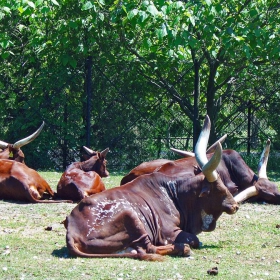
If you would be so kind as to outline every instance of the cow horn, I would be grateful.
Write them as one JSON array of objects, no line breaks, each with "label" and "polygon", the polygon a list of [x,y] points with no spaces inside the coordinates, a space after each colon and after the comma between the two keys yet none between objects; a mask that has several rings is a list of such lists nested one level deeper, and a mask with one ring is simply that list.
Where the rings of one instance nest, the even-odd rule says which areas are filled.
[{"label": "cow horn", "polygon": [[268,139],[265,147],[261,155],[260,160],[258,166],[258,174],[259,178],[266,178],[267,180],[267,175],[266,170],[268,159],[270,148],[270,143],[271,145],[270,139]]},{"label": "cow horn", "polygon": [[[212,153],[214,152],[219,141],[221,145],[225,140],[227,136],[227,134],[226,134],[223,136],[208,148],[206,152],[207,154]],[[173,148],[171,148],[169,149],[176,153],[180,155],[180,156],[187,157],[195,157],[195,153],[181,150]]]},{"label": "cow horn", "polygon": [[32,134],[29,136],[21,140],[20,140],[13,144],[13,148],[18,149],[34,140],[37,136],[39,136],[40,133],[43,128],[45,123],[44,124],[44,120],[42,124],[33,134]]},{"label": "cow horn", "polygon": [[7,148],[8,147],[8,143],[5,142],[0,140],[0,148],[3,149]]},{"label": "cow horn", "polygon": [[105,158],[108,152],[109,152],[109,148],[104,149],[101,153],[101,155]]},{"label": "cow horn", "polygon": [[170,148],[170,150],[171,150],[177,154],[181,155],[179,156],[188,157],[195,157],[195,153],[181,150],[173,148]]},{"label": "cow horn", "polygon": [[219,141],[220,145],[221,144],[224,142],[227,137],[227,134],[224,135],[218,140],[208,148],[206,152],[207,154],[212,153],[214,152]]},{"label": "cow horn", "polygon": [[235,201],[238,203],[240,203],[245,200],[251,197],[258,195],[258,192],[255,186],[252,186],[248,188],[241,192],[235,196],[234,197]]},{"label": "cow horn", "polygon": [[[85,146],[83,146],[84,150],[90,155],[94,153],[96,153],[96,152]],[[109,148],[107,148],[101,152],[100,153],[103,157],[107,157],[106,156],[109,150]]]},{"label": "cow horn", "polygon": [[92,154],[96,152],[94,151],[89,148],[85,146],[83,146],[83,148],[87,153],[87,154],[91,155]]},{"label": "cow horn", "polygon": [[201,168],[203,173],[209,182],[213,182],[217,180],[218,176],[217,172],[215,170],[217,167],[220,161],[222,154],[222,148],[220,143],[218,142],[216,146],[217,146],[214,154],[210,160],[208,161],[206,154],[206,150],[210,132],[211,123],[209,118],[208,115],[206,115],[203,127],[196,145],[195,148],[195,156],[198,163]]}]

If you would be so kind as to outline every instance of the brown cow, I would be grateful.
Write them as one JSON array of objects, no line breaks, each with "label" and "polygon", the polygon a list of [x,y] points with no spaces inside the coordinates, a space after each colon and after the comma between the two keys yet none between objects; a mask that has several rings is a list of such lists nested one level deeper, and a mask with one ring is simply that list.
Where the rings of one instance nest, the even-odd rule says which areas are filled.
[{"label": "brown cow", "polygon": [[61,201],[51,200],[40,200],[45,198],[45,196],[54,197],[54,193],[48,183],[34,170],[28,167],[24,164],[13,160],[4,159],[0,159],[0,199],[14,200],[18,201],[22,201],[36,203],[50,203],[69,202],[73,201],[67,201],[59,200]]},{"label": "brown cow", "polygon": [[10,144],[0,140],[0,149],[4,149],[1,151],[0,152],[0,159],[8,159],[13,160],[24,163],[24,155],[21,149],[20,148],[34,140],[40,133],[44,126],[44,120],[42,124],[33,134],[32,134],[29,136],[14,143],[15,144]]},{"label": "brown cow", "polygon": [[[268,180],[266,170],[270,147],[270,140],[268,140],[261,156],[258,168],[258,175],[255,174],[247,165],[238,152],[231,150],[224,150],[221,161],[217,169],[217,171],[223,181],[223,182],[233,195],[235,195],[243,191],[253,185],[255,185],[258,191],[257,195],[250,199],[250,201],[263,201],[274,204],[280,204],[280,193],[276,184]],[[187,158],[167,162],[166,164],[156,166],[155,162],[152,160],[149,170],[149,162],[141,164],[133,170],[137,170],[138,174],[143,174],[148,170],[147,174],[154,172],[160,172],[168,175],[183,174],[181,173],[187,174],[191,177],[200,173],[201,171],[194,157],[191,157],[191,153],[180,150],[172,149],[182,156],[186,156]],[[127,182],[132,177],[129,172],[121,181]],[[215,143],[207,150],[212,151],[216,143]],[[145,169],[139,168],[145,164]],[[212,153],[207,156],[211,157]]]},{"label": "brown cow", "polygon": [[88,148],[84,146],[84,149],[90,154],[90,158],[88,160],[80,162],[75,162],[70,165],[62,175],[58,183],[57,188],[57,197],[65,199],[70,199],[74,201],[79,201],[85,197],[104,191],[105,187],[101,177],[106,177],[110,175],[106,167],[107,162],[105,158],[110,148],[108,148],[101,152],[92,151]]},{"label": "brown cow", "polygon": [[[153,172],[159,168],[161,166],[167,163],[172,163],[173,161],[172,160],[164,159],[158,159],[147,162],[144,162],[139,165],[131,170],[130,172],[123,177],[120,183],[122,185],[133,180],[138,177],[145,174],[149,174]],[[222,144],[226,138],[227,136],[228,135],[224,135],[210,147],[208,149],[206,154],[214,152],[215,149],[218,142]],[[183,151],[176,149],[171,148],[174,152],[183,156],[186,158],[189,157],[195,157],[195,153]]]},{"label": "brown cow", "polygon": [[164,159],[157,159],[148,162],[144,162],[142,163],[138,166],[132,169],[128,174],[123,177],[120,183],[120,185],[123,185],[131,181],[140,176],[145,174],[149,174],[153,172],[159,167],[165,164],[165,163],[172,162],[172,160]]},{"label": "brown cow", "polygon": [[65,226],[67,230],[66,241],[68,249],[72,255],[83,257],[126,257],[147,260],[161,260],[163,255],[189,256],[191,247],[195,248],[199,247],[199,240],[196,235],[203,231],[211,231],[215,229],[217,220],[223,212],[233,215],[237,210],[239,201],[235,201],[215,170],[220,160],[222,152],[221,144],[217,144],[217,150],[208,163],[206,156],[206,147],[210,131],[210,119],[206,117],[203,129],[197,144],[195,154],[203,173],[192,177],[167,176],[158,172],[141,176],[122,186],[105,191],[83,199],[72,211],[65,221]]}]

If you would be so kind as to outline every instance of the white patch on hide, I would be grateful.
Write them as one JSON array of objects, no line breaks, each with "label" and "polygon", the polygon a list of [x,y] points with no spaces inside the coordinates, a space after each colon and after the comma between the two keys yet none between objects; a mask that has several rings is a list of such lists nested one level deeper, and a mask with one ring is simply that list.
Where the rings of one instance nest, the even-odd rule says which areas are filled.
[{"label": "white patch on hide", "polygon": [[209,226],[213,221],[214,219],[212,214],[208,215],[203,209],[201,212],[202,223],[203,222],[202,228],[203,232],[204,230],[208,230]]},{"label": "white patch on hide", "polygon": [[[87,236],[89,236],[92,231],[98,231],[98,227],[102,231],[102,226],[113,221],[115,216],[124,211],[127,210],[135,212],[144,225],[147,226],[147,222],[143,214],[139,210],[140,204],[136,203],[132,203],[125,199],[120,199],[116,201],[114,200],[109,200],[106,198],[102,201],[98,201],[94,207],[90,207],[91,214],[93,218],[93,223],[87,222],[88,231]],[[150,208],[146,205],[142,205],[142,209],[148,211],[152,216]]]}]

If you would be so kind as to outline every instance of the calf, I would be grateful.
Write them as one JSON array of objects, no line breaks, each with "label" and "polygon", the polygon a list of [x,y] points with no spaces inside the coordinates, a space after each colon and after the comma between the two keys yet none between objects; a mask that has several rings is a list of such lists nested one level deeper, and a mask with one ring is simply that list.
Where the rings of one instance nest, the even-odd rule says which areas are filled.
[{"label": "calf", "polygon": [[89,196],[93,194],[101,192],[105,190],[105,186],[101,178],[109,176],[109,172],[106,168],[106,164],[107,162],[105,158],[110,148],[108,148],[101,152],[96,152],[84,147],[91,155],[89,159],[81,162],[75,162],[70,165],[62,175],[58,183],[56,196],[60,198],[66,199],[70,199],[74,201],[79,201],[85,197]]}]

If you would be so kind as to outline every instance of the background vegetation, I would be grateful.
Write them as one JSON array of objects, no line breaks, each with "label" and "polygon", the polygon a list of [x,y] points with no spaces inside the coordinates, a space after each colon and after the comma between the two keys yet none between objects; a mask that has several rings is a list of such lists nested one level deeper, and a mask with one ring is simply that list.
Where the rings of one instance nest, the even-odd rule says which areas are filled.
[{"label": "background vegetation", "polygon": [[110,147],[111,153],[107,156],[112,169],[128,169],[145,160],[161,157],[173,157],[169,152],[170,146],[192,150],[200,129],[201,121],[207,113],[213,122],[210,142],[227,132],[229,136],[225,146],[249,153],[254,150],[261,151],[264,141],[271,136],[274,150],[280,147],[279,97],[280,7],[277,0],[206,1],[155,1],[53,0],[5,0],[0,7],[0,112],[0,140],[12,143],[34,131],[44,119],[46,126],[38,139],[24,148],[29,167],[45,169],[63,169],[71,162],[79,158],[81,145],[86,145],[98,151]]}]

